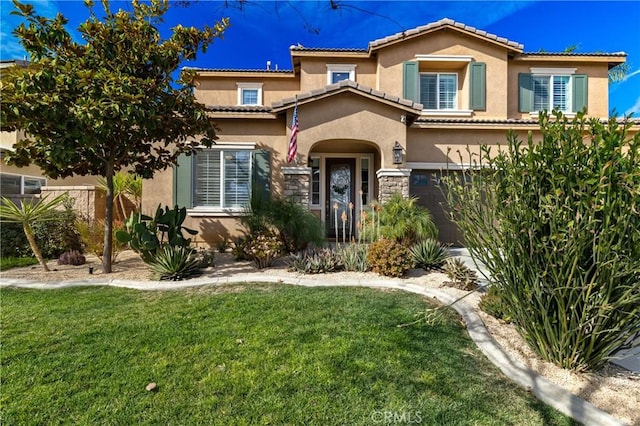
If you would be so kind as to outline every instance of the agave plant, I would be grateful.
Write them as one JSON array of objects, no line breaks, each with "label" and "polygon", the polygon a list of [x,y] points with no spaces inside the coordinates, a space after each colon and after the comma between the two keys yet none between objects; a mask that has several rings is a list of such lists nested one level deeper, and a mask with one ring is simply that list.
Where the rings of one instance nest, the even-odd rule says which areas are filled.
[{"label": "agave plant", "polygon": [[307,274],[313,274],[333,272],[339,270],[341,267],[341,263],[339,257],[333,249],[329,248],[306,250],[298,254],[292,255],[289,260],[290,269],[299,272]]},{"label": "agave plant", "polygon": [[410,249],[417,266],[427,270],[440,270],[450,256],[447,246],[434,239],[430,238],[413,245]]},{"label": "agave plant", "polygon": [[461,259],[452,257],[447,259],[443,268],[446,275],[451,281],[447,283],[454,287],[469,291],[475,289],[478,283],[478,277],[475,271],[467,267]]},{"label": "agave plant", "polygon": [[200,272],[200,261],[195,254],[194,250],[188,247],[167,245],[163,245],[156,253],[153,259],[149,264],[156,278],[160,280],[181,280],[196,275]]},{"label": "agave plant", "polygon": [[338,255],[343,266],[346,271],[365,272],[369,270],[369,265],[367,259],[368,246],[365,244],[350,244],[345,246],[339,251]]}]

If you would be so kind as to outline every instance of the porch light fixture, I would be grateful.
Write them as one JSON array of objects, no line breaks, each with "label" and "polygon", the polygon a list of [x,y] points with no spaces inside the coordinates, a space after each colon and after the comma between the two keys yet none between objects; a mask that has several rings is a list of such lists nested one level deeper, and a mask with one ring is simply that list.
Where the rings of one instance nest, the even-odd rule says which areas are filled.
[{"label": "porch light fixture", "polygon": [[393,152],[393,164],[402,164],[403,160],[403,149],[401,145],[396,141],[394,145],[392,150]]}]

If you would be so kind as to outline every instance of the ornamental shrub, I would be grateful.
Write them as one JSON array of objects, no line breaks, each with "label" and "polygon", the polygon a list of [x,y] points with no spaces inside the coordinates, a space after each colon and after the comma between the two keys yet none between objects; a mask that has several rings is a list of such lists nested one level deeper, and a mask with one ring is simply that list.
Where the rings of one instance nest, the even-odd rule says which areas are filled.
[{"label": "ornamental shrub", "polygon": [[388,200],[383,203],[379,213],[380,225],[379,231],[381,236],[390,239],[394,239],[409,246],[428,238],[437,239],[438,231],[430,212],[425,208],[417,204],[418,199],[415,197],[404,198],[401,193],[394,193]]},{"label": "ornamental shrub", "polygon": [[321,246],[324,241],[324,229],[320,218],[298,203],[289,199],[277,198],[269,199],[253,196],[249,205],[245,206],[245,213],[239,219],[246,229],[248,235],[260,232],[269,232],[279,235],[288,253],[294,253],[305,250],[309,245]]},{"label": "ornamental shrub", "polygon": [[263,269],[272,265],[274,260],[278,258],[284,249],[284,245],[279,237],[269,232],[263,231],[246,238],[243,244],[243,252],[254,264],[256,268]]},{"label": "ornamental shrub", "polygon": [[381,275],[393,277],[401,277],[410,269],[415,265],[409,249],[395,240],[384,238],[370,244],[367,255],[367,260],[371,270]]},{"label": "ornamental shrub", "polygon": [[463,231],[465,243],[474,257],[486,265],[494,285],[500,289],[503,300],[514,323],[530,345],[541,357],[562,367],[578,371],[597,370],[621,350],[640,343],[640,133],[629,135],[630,122],[620,124],[614,117],[606,122],[587,118],[580,112],[572,121],[555,111],[553,117],[540,113],[541,140],[535,142],[531,134],[525,144],[512,131],[507,138],[507,145],[496,153],[482,145],[479,158],[466,159],[462,162],[483,164],[488,167],[467,169],[459,176],[443,177],[444,189],[455,222]]}]

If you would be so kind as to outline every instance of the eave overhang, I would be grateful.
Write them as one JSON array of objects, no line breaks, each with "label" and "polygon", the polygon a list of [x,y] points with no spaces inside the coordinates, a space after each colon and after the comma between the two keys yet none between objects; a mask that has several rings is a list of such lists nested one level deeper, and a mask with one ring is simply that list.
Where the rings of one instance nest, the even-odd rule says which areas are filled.
[{"label": "eave overhang", "polygon": [[529,62],[533,63],[538,62],[561,62],[565,64],[573,62],[607,63],[609,69],[626,62],[627,53],[623,52],[603,53],[550,53],[536,52],[534,53],[524,53],[517,55],[512,58],[512,61],[517,62]]}]

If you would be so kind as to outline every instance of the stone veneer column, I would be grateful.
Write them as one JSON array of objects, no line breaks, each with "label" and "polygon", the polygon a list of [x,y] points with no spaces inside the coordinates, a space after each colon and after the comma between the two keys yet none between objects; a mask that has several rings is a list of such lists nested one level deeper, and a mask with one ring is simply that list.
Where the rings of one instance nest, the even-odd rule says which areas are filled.
[{"label": "stone veneer column", "polygon": [[312,171],[311,167],[296,167],[282,167],[282,171],[284,176],[284,196],[300,204],[306,208],[308,208],[310,200],[310,183]]},{"label": "stone veneer column", "polygon": [[392,194],[399,192],[405,198],[409,198],[409,180],[411,169],[381,169],[376,172],[379,184],[379,190],[378,201],[383,203],[389,199]]}]

